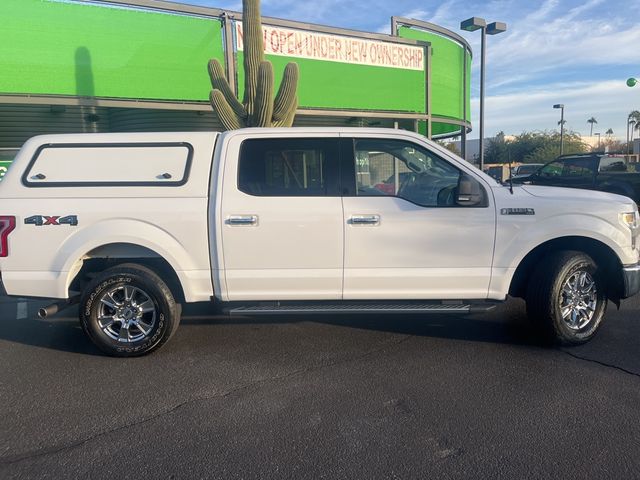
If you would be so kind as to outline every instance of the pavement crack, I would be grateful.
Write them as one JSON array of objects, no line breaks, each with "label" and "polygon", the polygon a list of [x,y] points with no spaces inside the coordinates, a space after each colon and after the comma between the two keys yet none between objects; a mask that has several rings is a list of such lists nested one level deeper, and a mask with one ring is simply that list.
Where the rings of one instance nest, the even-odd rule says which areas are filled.
[{"label": "pavement crack", "polygon": [[600,365],[609,368],[614,369],[627,374],[640,378],[640,374],[616,365],[585,357],[575,354],[563,349],[558,349],[567,355],[579,360]]},{"label": "pavement crack", "polygon": [[22,454],[0,458],[0,466],[4,466],[14,464],[22,461],[44,456],[55,454],[63,451],[76,448],[85,444],[95,439],[109,434],[115,432],[137,426],[148,422],[168,414],[172,413],[180,408],[197,399],[189,399],[168,409],[145,418],[141,420],[123,425],[99,432],[83,439],[69,444],[56,447],[46,448]]},{"label": "pavement crack", "polygon": [[331,361],[292,371],[286,374],[263,378],[238,386],[227,391],[211,395],[198,396],[184,401],[170,408],[149,416],[143,419],[98,432],[83,439],[61,446],[45,448],[21,454],[0,458],[0,466],[7,466],[36,458],[55,454],[80,447],[98,438],[123,430],[150,422],[164,416],[169,415],[188,404],[215,399],[228,397],[240,391],[272,382],[289,378],[299,375],[357,361],[373,355],[391,347],[395,347],[409,340],[413,336],[405,335],[393,341],[387,342],[375,348],[358,355],[338,359]]}]

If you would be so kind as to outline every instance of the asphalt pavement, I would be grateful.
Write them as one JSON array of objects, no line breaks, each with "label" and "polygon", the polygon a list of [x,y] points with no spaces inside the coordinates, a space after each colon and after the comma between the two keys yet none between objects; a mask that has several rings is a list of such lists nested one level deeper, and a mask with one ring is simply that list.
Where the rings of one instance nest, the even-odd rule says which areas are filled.
[{"label": "asphalt pavement", "polygon": [[190,307],[175,337],[157,353],[137,359],[116,359],[103,356],[85,339],[72,310],[46,321],[34,317],[40,303],[0,298],[0,479],[16,478],[339,479],[519,478],[640,478],[640,301],[638,297],[625,303],[619,312],[611,305],[600,334],[587,345],[562,349],[543,345],[527,323],[522,302],[514,300],[487,314],[468,316],[328,316],[231,318],[210,315],[204,306]]}]

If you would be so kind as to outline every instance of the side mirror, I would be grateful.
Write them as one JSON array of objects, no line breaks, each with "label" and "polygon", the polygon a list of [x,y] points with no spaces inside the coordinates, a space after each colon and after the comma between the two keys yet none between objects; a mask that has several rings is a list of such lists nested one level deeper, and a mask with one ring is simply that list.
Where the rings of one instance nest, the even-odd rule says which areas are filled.
[{"label": "side mirror", "polygon": [[481,185],[478,180],[465,173],[462,173],[459,180],[456,197],[456,204],[460,206],[487,206],[485,190]]}]

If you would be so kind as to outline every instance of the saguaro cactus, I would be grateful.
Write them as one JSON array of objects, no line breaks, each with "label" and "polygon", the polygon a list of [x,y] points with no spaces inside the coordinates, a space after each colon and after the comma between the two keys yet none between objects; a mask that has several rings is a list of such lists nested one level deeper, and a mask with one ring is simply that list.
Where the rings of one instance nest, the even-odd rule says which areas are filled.
[{"label": "saguaro cactus", "polygon": [[233,93],[223,67],[217,59],[210,60],[208,68],[213,88],[210,95],[210,101],[214,111],[223,126],[227,130],[249,127],[290,127],[293,123],[297,106],[297,97],[298,67],[296,63],[289,63],[285,68],[283,79],[274,100],[274,81],[273,68],[270,62],[264,59],[264,49],[259,0],[243,0],[243,19],[244,61],[245,83],[244,98],[241,103]]}]

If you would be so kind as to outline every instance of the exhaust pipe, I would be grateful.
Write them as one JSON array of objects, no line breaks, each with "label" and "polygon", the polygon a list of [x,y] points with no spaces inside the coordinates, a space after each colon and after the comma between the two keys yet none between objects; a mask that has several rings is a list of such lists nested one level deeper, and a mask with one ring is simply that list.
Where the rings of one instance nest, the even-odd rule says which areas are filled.
[{"label": "exhaust pipe", "polygon": [[45,307],[38,309],[38,315],[40,319],[45,319],[58,313],[73,305],[78,304],[81,296],[77,295],[68,299],[59,301]]}]

